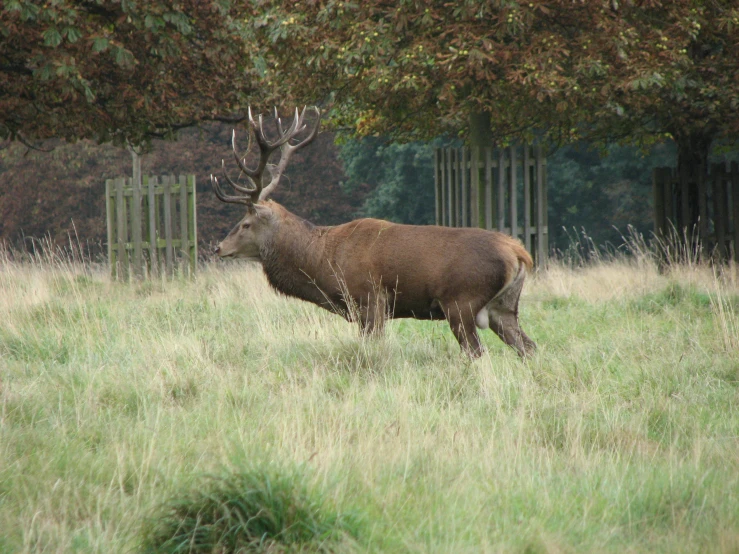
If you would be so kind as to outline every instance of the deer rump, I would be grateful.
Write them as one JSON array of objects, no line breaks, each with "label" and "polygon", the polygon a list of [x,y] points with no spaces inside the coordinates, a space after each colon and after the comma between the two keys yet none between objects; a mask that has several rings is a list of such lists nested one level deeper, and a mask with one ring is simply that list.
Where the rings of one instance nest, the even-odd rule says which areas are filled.
[{"label": "deer rump", "polygon": [[[293,244],[297,225],[304,228],[305,222],[290,221],[292,214],[274,202],[266,202],[268,206],[278,212],[283,230],[277,232],[274,240],[260,256],[269,282],[279,291],[317,304],[350,320],[358,320],[364,333],[381,332],[385,318],[412,318],[426,320],[447,319],[462,348],[473,356],[481,355],[482,347],[475,328],[490,328],[507,344],[523,356],[534,352],[535,345],[518,325],[518,303],[526,272],[532,265],[531,258],[519,241],[501,233],[479,229],[402,225],[374,219],[363,219],[328,228],[315,227],[306,234],[315,235],[303,245]],[[285,267],[297,267],[304,283],[296,283],[284,274]],[[280,255],[280,249],[302,252],[301,259],[294,259],[292,254]]]}]

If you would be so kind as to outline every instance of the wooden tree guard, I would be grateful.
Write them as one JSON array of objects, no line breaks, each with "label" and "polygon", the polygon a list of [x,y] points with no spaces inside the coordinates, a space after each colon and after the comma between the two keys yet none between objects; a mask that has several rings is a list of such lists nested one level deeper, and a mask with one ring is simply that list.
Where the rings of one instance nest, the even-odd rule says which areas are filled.
[{"label": "wooden tree guard", "polygon": [[546,162],[540,146],[513,146],[506,148],[441,148],[436,150],[434,167],[435,187],[436,224],[455,227],[478,227],[491,230],[496,229],[521,239],[539,267],[545,266],[548,254],[548,234]]},{"label": "wooden tree guard", "polygon": [[127,279],[132,275],[138,277],[164,275],[172,275],[178,267],[185,273],[194,275],[197,264],[197,233],[195,175],[181,176],[143,177],[141,185],[137,185],[137,175],[132,178],[119,178],[106,181],[106,198],[108,253],[112,277],[119,279]]},{"label": "wooden tree guard", "polygon": [[663,167],[653,169],[654,227],[655,236],[662,238],[677,234],[676,240],[688,240],[695,246],[706,250],[723,260],[732,259],[739,262],[739,164],[733,162],[729,165],[723,163],[710,165],[708,174],[697,177],[681,174],[675,168]]}]

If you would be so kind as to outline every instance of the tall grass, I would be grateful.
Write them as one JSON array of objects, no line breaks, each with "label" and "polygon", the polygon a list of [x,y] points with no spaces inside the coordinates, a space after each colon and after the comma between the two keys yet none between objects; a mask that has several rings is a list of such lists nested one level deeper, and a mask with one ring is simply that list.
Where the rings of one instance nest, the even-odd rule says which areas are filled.
[{"label": "tall grass", "polygon": [[521,323],[540,348],[532,360],[523,363],[491,333],[482,333],[489,353],[476,362],[465,359],[446,324],[403,320],[388,323],[384,338],[361,339],[355,326],[313,306],[273,294],[256,266],[212,263],[193,280],[116,283],[87,259],[47,249],[30,257],[4,250],[0,263],[0,552],[108,552],[179,551],[560,552],[736,552],[739,548],[739,292],[735,267],[718,271],[699,262],[661,265],[652,249],[634,247],[630,255],[601,255],[587,263],[556,263],[528,280],[521,306]]}]

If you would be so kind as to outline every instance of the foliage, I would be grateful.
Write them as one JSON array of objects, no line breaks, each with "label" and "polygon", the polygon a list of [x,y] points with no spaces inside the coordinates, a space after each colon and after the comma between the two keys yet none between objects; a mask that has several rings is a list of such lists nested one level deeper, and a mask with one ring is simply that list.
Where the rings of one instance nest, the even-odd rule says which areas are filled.
[{"label": "foliage", "polygon": [[674,145],[669,144],[657,146],[647,153],[632,147],[609,146],[603,153],[581,143],[556,150],[547,159],[548,199],[550,247],[562,250],[567,249],[574,238],[583,233],[596,245],[606,244],[621,245],[629,227],[638,233],[648,236],[653,227],[652,168],[674,165],[675,153]]},{"label": "foliage", "polygon": [[339,146],[339,156],[343,163],[347,178],[343,185],[346,190],[352,191],[366,184],[372,190],[366,197],[360,215],[379,218],[407,224],[434,224],[433,153],[434,149],[440,145],[442,141],[422,142],[414,142],[403,144],[391,143],[379,138],[367,137],[360,140],[346,140]]},{"label": "foliage", "polygon": [[739,9],[732,0],[656,2],[541,0],[495,3],[475,1],[453,5],[441,0],[393,3],[379,1],[302,3],[271,0],[262,4],[257,32],[265,59],[270,60],[268,78],[280,81],[282,88],[300,98],[332,97],[338,119],[362,135],[392,132],[395,136],[407,139],[459,132],[467,126],[469,113],[489,112],[496,135],[503,140],[518,136],[530,138],[537,129],[560,143],[584,138],[625,139],[644,145],[663,139],[667,133],[679,141],[691,135],[718,137],[739,132],[739,83],[733,78],[739,63]]},{"label": "foliage", "polygon": [[249,40],[243,21],[249,18],[249,6],[225,0],[168,2],[158,1],[141,2],[102,0],[83,2],[64,0],[43,4],[29,0],[8,0],[0,8],[0,137],[29,141],[54,137],[74,140],[89,138],[104,142],[141,144],[157,136],[170,136],[174,130],[203,120],[234,115],[245,107],[245,103],[260,95],[258,85],[259,73],[250,55]]}]

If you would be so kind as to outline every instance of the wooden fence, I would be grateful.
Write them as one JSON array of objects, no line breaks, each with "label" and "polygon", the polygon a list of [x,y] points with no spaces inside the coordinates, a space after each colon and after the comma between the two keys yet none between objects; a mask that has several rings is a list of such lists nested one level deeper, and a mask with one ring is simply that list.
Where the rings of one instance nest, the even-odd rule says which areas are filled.
[{"label": "wooden fence", "polygon": [[540,147],[522,146],[504,148],[442,148],[435,151],[436,221],[438,225],[457,227],[476,227],[498,230],[520,238],[534,259],[537,266],[545,266],[548,253],[548,234],[546,160]]},{"label": "wooden fence", "polygon": [[184,272],[194,274],[197,263],[197,235],[195,181],[195,175],[180,175],[178,179],[172,175],[159,177],[143,177],[141,185],[135,184],[138,179],[120,178],[106,181],[106,198],[108,253],[113,278],[126,279],[131,275],[140,276],[172,275],[178,267]]},{"label": "wooden fence", "polygon": [[733,161],[727,168],[727,164],[712,164],[707,175],[696,178],[680,173],[674,168],[664,167],[653,169],[654,211],[654,231],[657,236],[666,237],[677,231],[679,239],[686,239],[724,260],[728,259],[739,260],[739,165]]}]

